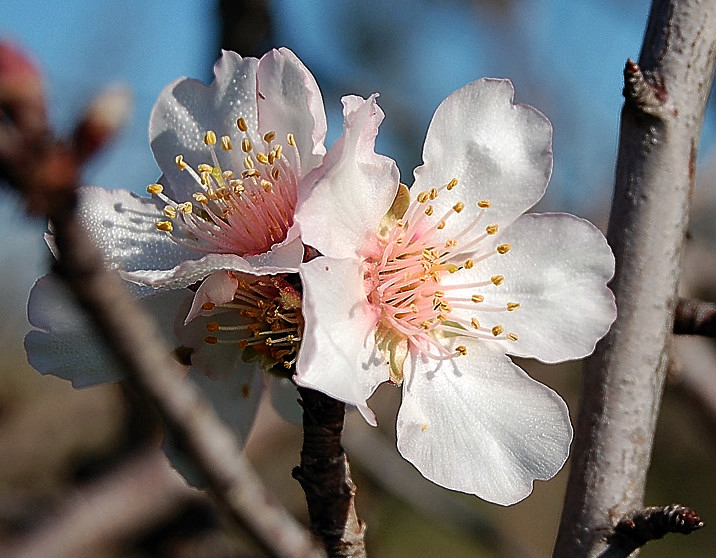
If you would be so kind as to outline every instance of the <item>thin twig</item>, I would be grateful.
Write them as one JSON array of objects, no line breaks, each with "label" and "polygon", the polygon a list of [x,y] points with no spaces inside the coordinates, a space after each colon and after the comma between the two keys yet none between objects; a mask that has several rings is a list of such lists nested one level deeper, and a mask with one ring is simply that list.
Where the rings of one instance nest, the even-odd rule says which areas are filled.
[{"label": "thin twig", "polygon": [[299,387],[303,412],[304,439],[301,454],[301,464],[293,470],[293,475],[300,483],[306,495],[312,533],[324,541],[329,558],[362,558],[367,557],[364,540],[365,527],[356,514],[354,495],[356,488],[351,478],[349,465],[341,442],[345,413],[345,404],[317,391]]},{"label": "thin twig", "polygon": [[674,333],[682,335],[697,335],[709,337],[716,337],[716,303],[693,299],[687,299],[681,298],[678,302],[675,313],[674,322]]},{"label": "thin twig", "polygon": [[681,253],[686,231],[700,133],[716,61],[716,2],[701,2],[694,0],[654,0],[639,62],[628,61],[625,70],[625,104],[623,108],[613,202],[607,238],[616,256],[616,273],[611,285],[616,297],[619,317],[587,363],[583,381],[580,413],[573,448],[573,458],[559,533],[554,552],[554,558],[599,557],[608,545],[602,526],[611,524],[610,515],[620,516],[643,505],[644,489],[668,359],[666,347],[673,330],[673,315],[676,305]]}]

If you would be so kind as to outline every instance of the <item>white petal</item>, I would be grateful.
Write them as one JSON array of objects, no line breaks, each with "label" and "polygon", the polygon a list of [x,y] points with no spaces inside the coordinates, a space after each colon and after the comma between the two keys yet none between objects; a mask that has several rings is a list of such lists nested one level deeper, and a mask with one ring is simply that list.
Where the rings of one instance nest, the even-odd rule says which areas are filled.
[{"label": "white petal", "polygon": [[380,382],[388,381],[388,365],[375,347],[374,332],[378,316],[368,302],[365,295],[361,263],[356,259],[337,259],[325,257],[318,257],[302,265],[300,272],[304,289],[303,298],[303,310],[305,321],[305,328],[294,379],[298,385],[315,389],[349,404],[356,405],[369,423],[375,424],[375,418],[365,402]]},{"label": "white petal", "polygon": [[567,214],[529,214],[521,217],[494,240],[492,244],[509,243],[512,247],[507,254],[494,256],[476,265],[470,272],[461,271],[446,279],[450,282],[470,280],[471,274],[474,278],[489,279],[491,275],[503,274],[506,280],[499,286],[491,286],[482,291],[486,298],[482,305],[504,307],[507,302],[517,302],[521,306],[513,312],[481,313],[479,303],[471,314],[488,327],[498,322],[508,332],[517,333],[518,342],[504,342],[504,349],[510,354],[536,358],[545,362],[555,362],[584,357],[592,352],[597,341],[605,335],[616,316],[616,308],[612,292],[605,286],[614,274],[614,257],[601,232],[589,222]]},{"label": "white petal", "polygon": [[222,304],[232,300],[236,292],[238,285],[238,279],[233,275],[225,271],[219,271],[211,274],[200,285],[193,299],[191,308],[184,322],[185,325],[197,316],[202,310],[202,305],[208,302],[215,304]]},{"label": "white petal", "polygon": [[138,196],[126,190],[108,190],[97,187],[82,187],[80,191],[79,216],[84,225],[105,257],[105,261],[110,268],[131,271],[139,269],[165,269],[170,268],[191,257],[197,257],[197,253],[178,245],[164,232],[156,229],[156,221],[166,220],[153,199]]},{"label": "white petal", "polygon": [[303,176],[321,163],[325,150],[324,142],[327,128],[326,118],[321,93],[313,76],[293,52],[286,48],[281,48],[267,53],[260,59],[257,72],[258,110],[258,126],[262,134],[273,130],[276,134],[276,142],[285,145],[284,154],[294,163],[293,151],[286,143],[287,134],[293,134],[300,154],[301,169]]},{"label": "white petal", "polygon": [[477,201],[487,199],[493,204],[484,217],[484,226],[496,223],[504,227],[539,200],[545,191],[552,170],[552,153],[551,148],[552,128],[546,117],[528,105],[513,104],[514,90],[510,80],[481,79],[464,87],[447,97],[435,112],[426,137],[423,154],[424,164],[415,170],[414,197],[420,191],[442,186],[457,177],[458,185],[450,191],[445,190],[431,203],[435,208],[435,214],[442,216],[459,200],[467,204],[460,218],[447,219],[447,225],[441,234],[446,237],[452,236],[478,213]]},{"label": "white petal", "polygon": [[[108,349],[93,323],[80,307],[76,304],[72,295],[62,282],[52,274],[39,279],[31,290],[28,305],[28,317],[31,324],[38,329],[30,331],[25,338],[25,347],[30,365],[41,373],[54,375],[71,381],[75,387],[84,387],[101,383],[118,381],[124,377],[123,370]],[[173,316],[172,311],[178,309],[182,300],[188,300],[191,292],[173,291],[143,298],[141,302],[143,307],[158,319],[159,324],[166,337],[176,343],[172,334]]]},{"label": "white petal", "polygon": [[404,383],[403,398],[397,421],[398,450],[428,479],[444,487],[473,494],[494,503],[510,505],[530,495],[534,479],[545,480],[555,475],[567,459],[572,433],[566,404],[555,392],[530,378],[504,355],[491,351],[490,347],[467,340],[467,355],[444,361],[414,359],[412,370]]},{"label": "white petal", "polygon": [[399,182],[398,168],[393,160],[375,153],[374,147],[379,125],[384,116],[373,95],[367,100],[353,96],[343,97],[345,123],[343,136],[338,140],[325,156],[323,165],[312,172],[305,180],[313,188],[305,201],[298,206],[295,219],[299,223],[304,243],[313,246],[325,255],[337,258],[352,257],[361,254],[376,235],[379,224],[395,198]]},{"label": "white petal", "polygon": [[[243,58],[231,51],[224,51],[214,68],[215,79],[210,87],[195,79],[182,78],[171,83],[162,91],[151,113],[149,131],[149,136],[153,153],[158,164],[168,181],[168,189],[174,193],[176,202],[191,200],[191,194],[197,190],[198,186],[187,172],[181,172],[175,163],[175,157],[181,154],[189,165],[196,168],[200,163],[212,163],[210,151],[203,141],[206,131],[213,130],[218,138],[227,134],[235,145],[240,145],[241,141],[236,122],[239,117],[244,117],[249,130],[255,131],[257,127],[256,74],[258,61],[254,58]],[[229,156],[218,149],[216,154],[223,158]]]},{"label": "white petal", "polygon": [[[142,285],[158,288],[174,289],[186,287],[206,277],[216,271],[224,270],[248,273],[254,275],[265,275],[296,272],[294,266],[253,265],[240,256],[232,254],[210,254],[198,260],[187,260],[170,270],[140,270],[120,274],[124,279]],[[299,247],[295,242],[294,247]]]}]

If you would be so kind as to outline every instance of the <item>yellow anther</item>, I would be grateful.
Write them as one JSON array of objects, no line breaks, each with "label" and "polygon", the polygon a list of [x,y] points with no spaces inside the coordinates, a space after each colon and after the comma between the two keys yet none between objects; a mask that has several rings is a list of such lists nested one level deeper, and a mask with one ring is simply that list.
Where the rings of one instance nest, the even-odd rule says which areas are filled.
[{"label": "yellow anther", "polygon": [[435,200],[436,199],[438,195],[438,189],[433,187],[428,190],[428,193],[431,200]]},{"label": "yellow anther", "polygon": [[473,328],[478,329],[481,327],[479,322],[477,319],[473,317],[471,320],[471,324]]},{"label": "yellow anther", "polygon": [[517,310],[520,306],[520,304],[515,302],[508,302],[506,305],[507,310],[509,311],[513,311]]},{"label": "yellow anther", "polygon": [[171,222],[169,221],[160,221],[156,223],[156,228],[159,230],[167,232],[172,232],[173,230],[173,226]]},{"label": "yellow anther", "polygon": [[453,209],[456,213],[460,213],[465,207],[465,205],[462,201],[458,201],[453,207]]},{"label": "yellow anther", "polygon": [[452,274],[453,273],[454,273],[460,270],[459,266],[458,266],[454,264],[448,264],[447,267],[447,271]]},{"label": "yellow anther", "polygon": [[447,320],[448,318],[443,314],[438,314],[437,317],[438,320],[442,322],[448,321]]},{"label": "yellow anther", "polygon": [[210,173],[213,171],[213,166],[205,163],[202,163],[197,166],[197,171],[201,173],[207,172]]},{"label": "yellow anther", "polygon": [[428,426],[427,424],[423,424],[421,427],[421,431],[423,431],[423,432],[427,430]]},{"label": "yellow anther", "polygon": [[204,338],[204,342],[208,344],[216,344],[219,342],[218,341],[217,337],[212,336],[208,336]]},{"label": "yellow anther", "polygon": [[280,175],[280,168],[276,167],[271,171],[271,176],[274,181],[276,181],[279,179]]},{"label": "yellow anther", "polygon": [[210,185],[211,173],[209,172],[201,172],[200,175],[200,180],[201,184],[205,186],[209,186]]},{"label": "yellow anther", "polygon": [[442,230],[445,226],[445,222],[443,219],[437,226],[436,228],[439,230]]},{"label": "yellow anther", "polygon": [[410,308],[412,312],[417,314],[419,311],[417,305],[413,303],[413,304],[410,305]]},{"label": "yellow anther", "polygon": [[458,345],[455,349],[457,353],[458,353],[463,356],[467,355],[467,348],[463,345]]},{"label": "yellow anther", "polygon": [[256,152],[256,158],[260,163],[264,164],[264,165],[269,163],[269,159],[267,155],[266,154],[262,152],[258,152],[257,154]]},{"label": "yellow anther", "polygon": [[509,243],[505,243],[505,244],[498,245],[496,249],[499,254],[506,254],[511,249],[511,245]]},{"label": "yellow anther", "polygon": [[158,194],[162,193],[163,189],[163,185],[156,183],[155,184],[151,184],[147,186],[146,191],[151,194]]},{"label": "yellow anther", "polygon": [[250,152],[252,149],[252,145],[251,141],[247,138],[243,138],[241,145],[242,150],[246,153]]},{"label": "yellow anther", "polygon": [[484,296],[479,294],[475,294],[471,296],[471,301],[475,303],[482,303],[484,300]]},{"label": "yellow anther", "polygon": [[239,117],[237,120],[237,126],[241,132],[246,132],[248,128],[246,122],[243,117]]},{"label": "yellow anther", "polygon": [[470,259],[469,259],[465,261],[463,265],[465,269],[472,269],[474,266],[474,260]]},{"label": "yellow anther", "polygon": [[180,204],[178,204],[176,209],[180,211],[185,214],[191,214],[193,210],[193,206],[191,202],[184,202]]},{"label": "yellow anther", "polygon": [[517,341],[518,339],[518,335],[512,332],[508,332],[506,336],[508,340],[513,341]]},{"label": "yellow anther", "polygon": [[202,304],[202,310],[209,311],[213,310],[215,307],[215,303],[211,302],[212,301],[207,301]]},{"label": "yellow anther", "polygon": [[175,218],[177,214],[176,210],[174,207],[170,206],[166,206],[163,210],[163,214],[167,217],[171,219]]},{"label": "yellow anther", "polygon": [[491,330],[492,334],[496,337],[503,333],[505,331],[504,330],[503,326],[499,325],[495,325]]},{"label": "yellow anther", "polygon": [[488,200],[480,200],[477,205],[481,208],[487,208],[491,207],[491,202]]},{"label": "yellow anther", "polygon": [[229,151],[233,149],[233,145],[229,136],[225,135],[226,136],[222,136],[221,141],[222,149],[226,151]]},{"label": "yellow anther", "polygon": [[206,330],[210,332],[215,332],[219,330],[220,328],[219,324],[216,322],[211,322],[206,325]]},{"label": "yellow anther", "polygon": [[226,170],[222,172],[222,177],[225,179],[231,179],[234,175],[233,171],[231,170]]},{"label": "yellow anther", "polygon": [[458,184],[458,180],[457,178],[453,178],[446,186],[447,190],[451,190]]},{"label": "yellow anther", "polygon": [[424,214],[425,213],[428,217],[429,216],[433,215],[434,209],[432,205],[429,205],[425,210]]},{"label": "yellow anther", "polygon": [[292,133],[288,133],[287,136],[287,140],[288,144],[294,147],[296,146],[295,138],[293,134]]},{"label": "yellow anther", "polygon": [[177,155],[175,158],[175,163],[180,170],[185,170],[188,166],[188,165],[184,160],[183,155]]},{"label": "yellow anther", "polygon": [[490,279],[493,284],[497,286],[501,285],[504,281],[504,276],[502,275],[495,275]]},{"label": "yellow anther", "polygon": [[428,201],[429,200],[429,196],[428,192],[420,192],[417,197],[417,201],[420,203],[424,203]]},{"label": "yellow anther", "polygon": [[440,290],[436,290],[433,294],[434,297],[439,298],[444,297],[445,293],[444,291]]},{"label": "yellow anther", "polygon": [[242,172],[242,176],[245,178],[251,177],[260,176],[260,172],[256,169],[255,168],[251,168]]},{"label": "yellow anther", "polygon": [[269,181],[262,179],[260,183],[260,184],[262,188],[266,193],[271,192],[273,188],[273,184]]},{"label": "yellow anther", "polygon": [[205,204],[208,203],[208,199],[205,194],[196,192],[191,196],[199,203]]},{"label": "yellow anther", "polygon": [[270,131],[263,135],[264,140],[266,143],[270,143],[275,139],[276,135],[274,131]]},{"label": "yellow anther", "polygon": [[278,144],[274,149],[275,157],[276,159],[280,159],[282,155],[282,151],[283,149],[282,145]]},{"label": "yellow anther", "polygon": [[456,239],[448,239],[445,243],[445,248],[453,248],[457,246],[458,242]]},{"label": "yellow anther", "polygon": [[204,143],[207,145],[215,145],[217,140],[216,134],[212,131],[210,130],[205,133],[204,138]]},{"label": "yellow anther", "polygon": [[497,233],[499,228],[497,224],[491,224],[493,225],[488,225],[485,229],[488,235],[493,235]]}]

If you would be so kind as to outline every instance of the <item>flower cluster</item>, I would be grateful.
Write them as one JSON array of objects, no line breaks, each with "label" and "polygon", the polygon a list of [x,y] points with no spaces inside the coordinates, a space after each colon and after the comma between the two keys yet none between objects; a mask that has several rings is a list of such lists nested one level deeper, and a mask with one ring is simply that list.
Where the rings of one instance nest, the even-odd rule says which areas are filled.
[{"label": "flower cluster", "polygon": [[[397,421],[398,450],[430,481],[501,504],[511,504],[529,495],[534,480],[551,478],[566,461],[572,434],[567,407],[555,392],[531,379],[508,355],[555,362],[587,356],[615,319],[615,302],[606,284],[613,274],[614,260],[602,234],[592,224],[567,214],[525,214],[543,195],[552,170],[551,124],[533,107],[514,104],[510,81],[481,79],[450,95],[438,108],[428,130],[421,165],[410,190],[401,184],[395,162],[373,150],[383,114],[375,98],[344,97],[344,135],[326,152],[323,143],[327,126],[320,93],[310,73],[290,51],[281,48],[258,60],[225,53],[215,68],[216,79],[210,87],[186,78],[169,85],[159,97],[150,121],[151,146],[164,175],[147,189],[152,198],[89,187],[83,193],[82,217],[108,259],[172,328],[181,345],[191,349],[192,374],[219,399],[244,435],[250,425],[262,386],[259,370],[270,370],[300,386],[316,389],[358,408],[369,423],[376,424],[367,400],[383,381],[402,386],[402,402]],[[26,337],[28,358],[38,370],[69,378],[79,386],[114,379],[118,371],[96,365],[107,357],[87,341],[93,333],[56,304],[61,286],[45,277],[34,287],[29,306],[30,321],[38,328]],[[77,342],[89,349],[77,363]]]}]

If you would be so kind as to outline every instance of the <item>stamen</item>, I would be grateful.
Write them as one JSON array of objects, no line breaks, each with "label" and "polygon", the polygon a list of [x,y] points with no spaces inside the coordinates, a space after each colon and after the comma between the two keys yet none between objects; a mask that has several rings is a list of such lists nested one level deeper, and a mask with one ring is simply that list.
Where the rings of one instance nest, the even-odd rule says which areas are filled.
[{"label": "stamen", "polygon": [[506,305],[507,310],[509,311],[513,311],[517,310],[520,306],[520,304],[515,302],[508,302]]},{"label": "stamen", "polygon": [[496,250],[499,254],[503,255],[507,253],[511,248],[511,246],[509,243],[505,243],[497,246]]},{"label": "stamen", "polygon": [[503,326],[499,325],[495,325],[491,330],[492,334],[496,337],[500,335],[504,332],[504,330]]},{"label": "stamen", "polygon": [[152,184],[148,185],[146,189],[148,193],[153,194],[159,194],[163,192],[163,187],[161,184],[155,183],[157,184]]}]

